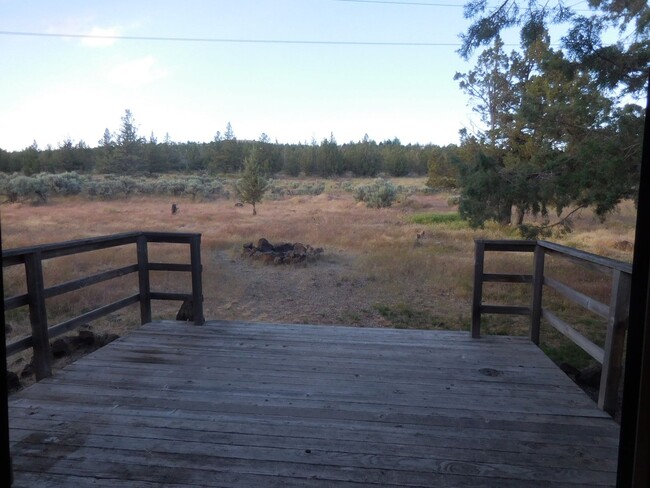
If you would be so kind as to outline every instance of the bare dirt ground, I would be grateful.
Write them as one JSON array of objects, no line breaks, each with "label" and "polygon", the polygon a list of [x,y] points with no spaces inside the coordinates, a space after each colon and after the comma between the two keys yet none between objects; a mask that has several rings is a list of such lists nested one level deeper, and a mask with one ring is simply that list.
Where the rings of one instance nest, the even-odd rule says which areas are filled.
[{"label": "bare dirt ground", "polygon": [[218,293],[222,297],[217,304],[208,304],[212,316],[227,319],[283,323],[336,324],[366,326],[382,326],[391,324],[374,307],[378,304],[390,302],[393,298],[384,296],[386,291],[374,285],[376,280],[356,269],[354,256],[342,252],[330,251],[303,264],[277,265],[267,265],[250,261],[245,257],[233,256],[234,252],[216,251],[212,259],[219,269],[219,274],[224,283],[223,288],[216,284]]}]

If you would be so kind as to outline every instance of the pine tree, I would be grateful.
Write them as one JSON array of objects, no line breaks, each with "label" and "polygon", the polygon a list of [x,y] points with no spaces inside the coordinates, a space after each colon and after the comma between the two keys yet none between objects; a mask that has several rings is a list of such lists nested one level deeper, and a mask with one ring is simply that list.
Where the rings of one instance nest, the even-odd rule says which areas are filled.
[{"label": "pine tree", "polygon": [[235,189],[237,197],[244,203],[252,204],[253,210],[253,215],[257,215],[256,208],[256,203],[261,201],[270,184],[263,175],[261,167],[258,161],[257,152],[255,148],[250,155],[244,160],[244,167],[241,178],[235,183]]}]

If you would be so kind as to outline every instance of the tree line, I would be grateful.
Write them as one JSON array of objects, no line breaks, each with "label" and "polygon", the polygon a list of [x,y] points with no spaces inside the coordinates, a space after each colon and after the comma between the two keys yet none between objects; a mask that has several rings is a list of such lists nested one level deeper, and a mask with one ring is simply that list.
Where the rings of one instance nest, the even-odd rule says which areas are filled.
[{"label": "tree line", "polygon": [[45,172],[54,173],[74,171],[82,173],[132,175],[204,172],[214,174],[233,174],[241,171],[248,156],[252,154],[267,177],[278,174],[327,177],[344,175],[373,176],[384,174],[397,177],[408,175],[426,175],[430,164],[441,152],[453,150],[454,146],[443,148],[433,145],[404,145],[398,139],[376,142],[366,135],[361,141],[338,144],[333,135],[319,142],[289,144],[273,143],[265,133],[256,141],[238,139],[229,123],[224,133],[218,132],[212,141],[206,143],[192,142],[179,143],[171,141],[168,135],[161,142],[152,134],[148,139],[140,135],[132,113],[127,109],[116,132],[106,129],[96,147],[91,147],[82,141],[75,144],[70,138],[62,142],[55,148],[49,147],[42,149],[35,143],[21,151],[9,152],[0,149],[0,172],[21,173],[27,176]]}]

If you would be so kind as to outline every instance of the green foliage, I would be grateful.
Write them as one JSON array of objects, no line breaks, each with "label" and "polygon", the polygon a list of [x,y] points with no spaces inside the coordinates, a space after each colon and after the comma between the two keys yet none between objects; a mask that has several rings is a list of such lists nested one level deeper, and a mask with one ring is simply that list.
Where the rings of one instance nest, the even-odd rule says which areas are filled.
[{"label": "green foliage", "polygon": [[510,224],[512,202],[513,202],[512,188],[508,183],[501,168],[496,160],[490,157],[483,152],[478,152],[474,162],[463,167],[461,171],[462,191],[459,201],[459,210],[461,217],[469,222],[472,227],[482,227],[487,220],[494,220],[503,224]]},{"label": "green foliage", "polygon": [[366,203],[367,207],[372,208],[377,208],[390,207],[394,201],[397,195],[397,188],[389,181],[381,178],[377,178],[370,184],[357,186],[355,190],[354,197],[356,201]]},{"label": "green foliage", "polygon": [[139,136],[133,115],[128,108],[122,118],[122,125],[116,137],[116,142],[115,149],[112,155],[113,159],[110,166],[110,172],[122,174],[142,171],[145,169],[144,150],[145,140]]},{"label": "green foliage", "polygon": [[223,136],[219,131],[212,141],[206,143],[192,142],[174,143],[167,134],[161,143],[152,132],[147,140],[139,135],[133,114],[126,110],[118,130],[113,132],[106,128],[96,147],[88,147],[82,140],[75,144],[69,138],[59,144],[58,148],[39,149],[35,143],[21,151],[9,153],[0,149],[0,172],[22,172],[28,176],[44,172],[53,173],[71,171],[96,174],[130,176],[149,174],[204,172],[208,171],[213,174],[235,174],[242,170],[244,161],[255,149],[259,164],[265,176],[278,174],[328,177],[349,174],[356,176],[374,176],[381,173],[397,176],[410,174],[425,175],[430,154],[437,146],[430,145],[402,145],[398,139],[378,143],[365,136],[362,141],[338,145],[333,135],[319,143],[314,139],[311,143],[287,144],[272,143],[269,137],[262,133],[259,141],[238,140],[229,123]]},{"label": "green foliage", "polygon": [[428,179],[425,185],[432,189],[443,190],[456,189],[459,184],[459,172],[460,160],[458,152],[458,147],[453,144],[443,148],[433,148],[430,152],[427,159]]},{"label": "green foliage", "polygon": [[366,133],[361,143],[351,143],[343,146],[341,151],[343,156],[346,170],[351,172],[356,175],[361,176],[374,176],[381,170],[383,158],[380,149],[375,141],[371,141]]},{"label": "green foliage", "polygon": [[44,178],[37,176],[30,176],[18,175],[5,181],[3,192],[7,197],[9,202],[30,201],[34,203],[39,202],[43,203],[47,201],[47,197],[49,190],[47,182]]},{"label": "green foliage", "polygon": [[294,181],[287,183],[283,183],[279,181],[269,180],[269,185],[267,198],[270,198],[275,200],[289,196],[316,196],[322,194],[325,190],[326,187],[324,182],[320,181],[313,182],[311,181]]},{"label": "green foliage", "polygon": [[254,151],[245,161],[242,176],[235,184],[235,192],[238,198],[244,203],[252,204],[253,210],[253,215],[256,215],[256,203],[260,202],[269,187],[269,183],[262,174],[262,170],[257,159],[260,156]]},{"label": "green foliage", "polygon": [[329,139],[323,139],[316,153],[317,157],[316,161],[317,167],[316,172],[321,176],[341,175],[344,170],[344,159],[332,133]]},{"label": "green foliage", "polygon": [[[572,9],[582,7],[580,3],[568,6],[562,1],[552,5],[543,0],[507,0],[490,9],[486,0],[469,0],[465,7],[465,15],[474,22],[462,36],[462,45],[459,52],[466,60],[476,48],[490,43],[508,28],[519,27],[523,46],[532,45],[550,22],[568,25],[568,30],[561,40],[562,46],[571,60],[588,72],[600,90],[615,90],[620,87],[626,93],[641,94],[647,80],[647,68],[650,63],[650,5],[644,0],[623,1],[601,0],[590,0],[588,15]],[[618,40],[610,35],[617,32]]]},{"label": "green foliage", "polygon": [[383,317],[389,321],[391,326],[397,328],[437,329],[445,329],[450,328],[442,321],[427,311],[415,309],[408,304],[400,303],[396,305],[375,305],[375,310]]},{"label": "green foliage", "polygon": [[128,176],[122,176],[118,177],[109,177],[101,179],[90,179],[86,181],[85,188],[88,195],[92,197],[107,200],[122,198],[137,194],[139,187],[138,180]]},{"label": "green foliage", "polygon": [[[570,216],[577,209],[591,207],[603,218],[623,199],[632,197],[635,193],[638,176],[642,119],[639,106],[617,108],[594,85],[589,73],[581,66],[566,59],[563,53],[550,47],[550,39],[544,25],[529,25],[522,42],[521,52],[504,53],[501,39],[496,35],[493,46],[479,56],[477,67],[466,74],[457,74],[461,88],[471,96],[475,103],[475,110],[481,114],[485,128],[473,135],[464,134],[461,147],[460,181],[462,188],[459,206],[460,214],[474,226],[480,227],[488,220],[494,220],[504,225],[514,223],[525,237],[546,236],[552,231],[568,232],[571,228]],[[526,215],[541,217],[535,224],[523,223]],[[557,214],[557,223],[550,222],[551,209]]]},{"label": "green foliage", "polygon": [[582,350],[580,347],[569,340],[564,338],[564,340],[556,339],[551,342],[544,341],[540,346],[544,353],[557,364],[567,363],[578,369],[581,369],[593,365],[594,361],[589,354]]},{"label": "green foliage", "polygon": [[467,222],[461,218],[461,216],[457,213],[437,213],[418,214],[411,217],[411,222],[423,225],[445,225],[452,228],[457,229],[463,228],[468,226]]},{"label": "green foliage", "polygon": [[39,175],[46,183],[51,193],[62,196],[68,196],[80,194],[82,192],[83,184],[83,179],[77,172],[67,172],[65,173]]}]

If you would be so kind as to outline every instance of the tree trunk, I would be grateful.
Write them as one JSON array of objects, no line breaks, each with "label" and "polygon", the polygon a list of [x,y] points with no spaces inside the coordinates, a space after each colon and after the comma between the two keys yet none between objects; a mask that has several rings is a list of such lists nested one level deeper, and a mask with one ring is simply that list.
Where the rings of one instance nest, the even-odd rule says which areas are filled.
[{"label": "tree trunk", "polygon": [[516,206],[515,211],[515,217],[516,225],[521,226],[523,223],[525,212],[523,208],[519,206]]},{"label": "tree trunk", "polygon": [[253,209],[253,214],[254,216],[257,215],[256,210],[255,203],[252,203]]},{"label": "tree trunk", "polygon": [[512,220],[511,221],[512,211],[512,202],[505,202],[500,205],[498,217],[498,223],[502,225],[510,225]]}]

